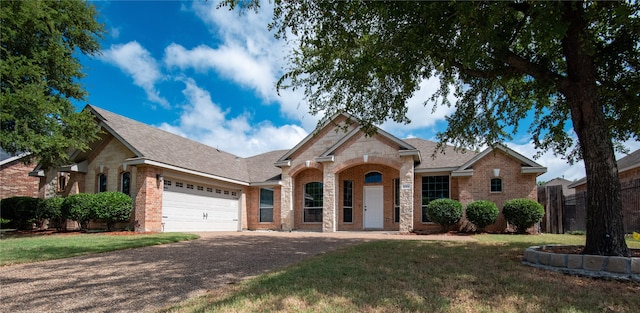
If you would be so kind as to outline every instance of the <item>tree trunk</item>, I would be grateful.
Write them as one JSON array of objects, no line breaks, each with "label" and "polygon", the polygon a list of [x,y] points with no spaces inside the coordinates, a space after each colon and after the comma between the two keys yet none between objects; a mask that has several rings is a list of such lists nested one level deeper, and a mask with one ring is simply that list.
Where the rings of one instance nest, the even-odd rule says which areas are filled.
[{"label": "tree trunk", "polygon": [[587,183],[587,220],[586,227],[587,235],[584,254],[628,256],[629,250],[625,242],[622,215],[621,189],[611,136],[606,123],[603,106],[600,102],[597,84],[594,59],[589,50],[591,44],[586,40],[587,24],[582,17],[583,12],[581,4],[565,3],[565,10],[563,18],[568,24],[567,34],[563,41],[563,48],[567,63],[567,79],[560,89],[565,96],[570,109],[574,129],[577,134],[585,166]]}]

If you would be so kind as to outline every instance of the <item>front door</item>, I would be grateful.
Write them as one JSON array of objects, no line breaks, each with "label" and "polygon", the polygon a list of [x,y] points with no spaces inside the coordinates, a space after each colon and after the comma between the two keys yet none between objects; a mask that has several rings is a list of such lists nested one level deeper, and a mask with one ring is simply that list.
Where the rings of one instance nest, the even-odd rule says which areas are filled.
[{"label": "front door", "polygon": [[383,218],[383,186],[364,186],[364,229],[384,229]]}]

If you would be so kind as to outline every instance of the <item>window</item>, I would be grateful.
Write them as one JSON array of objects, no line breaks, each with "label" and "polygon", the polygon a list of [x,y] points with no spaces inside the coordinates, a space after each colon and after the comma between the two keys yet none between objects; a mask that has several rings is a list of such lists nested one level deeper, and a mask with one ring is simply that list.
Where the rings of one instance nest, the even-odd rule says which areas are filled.
[{"label": "window", "polygon": [[365,183],[381,183],[382,181],[382,174],[378,172],[371,172],[366,174],[365,175]]},{"label": "window", "polygon": [[183,183],[181,182],[176,182],[176,187],[182,188],[183,187]]},{"label": "window", "polygon": [[272,188],[261,188],[260,191],[259,217],[259,222],[273,222],[273,210],[274,196],[274,192]]},{"label": "window", "polygon": [[213,192],[213,188],[209,187],[207,187],[206,191],[209,192]]},{"label": "window", "polygon": [[491,184],[491,188],[490,191],[493,192],[502,192],[502,180],[499,178],[492,178],[490,184]]},{"label": "window", "polygon": [[107,176],[104,174],[102,173],[98,175],[98,192],[103,192],[107,191]]},{"label": "window", "polygon": [[431,222],[428,217],[426,213],[426,205],[433,200],[443,198],[449,198],[449,176],[426,176],[422,178],[422,222]]},{"label": "window", "polygon": [[224,190],[224,195],[229,195],[229,191],[228,190]]},{"label": "window", "polygon": [[345,180],[343,183],[343,223],[353,223],[353,181]]},{"label": "window", "polygon": [[194,189],[194,185],[190,184],[187,184],[187,187],[185,188],[190,189]]},{"label": "window", "polygon": [[235,197],[237,196],[237,192],[231,192],[231,195]]},{"label": "window", "polygon": [[131,175],[131,173],[129,172],[123,172],[121,175],[121,192],[127,195],[130,195]]},{"label": "window", "polygon": [[308,223],[322,223],[323,199],[323,183],[319,182],[312,182],[304,185],[304,199],[303,218],[303,222]]},{"label": "window", "polygon": [[59,192],[63,192],[65,189],[67,185],[70,175],[69,173],[61,172],[59,172],[58,175],[58,187],[57,191]]},{"label": "window", "polygon": [[400,220],[400,181],[399,179],[395,179],[393,180],[394,186],[394,222],[399,224]]},{"label": "window", "polygon": [[204,191],[204,187],[202,186],[197,186],[197,190],[200,191]]},{"label": "window", "polygon": [[164,180],[164,185],[167,186],[171,186],[172,184],[173,183],[169,180]]}]

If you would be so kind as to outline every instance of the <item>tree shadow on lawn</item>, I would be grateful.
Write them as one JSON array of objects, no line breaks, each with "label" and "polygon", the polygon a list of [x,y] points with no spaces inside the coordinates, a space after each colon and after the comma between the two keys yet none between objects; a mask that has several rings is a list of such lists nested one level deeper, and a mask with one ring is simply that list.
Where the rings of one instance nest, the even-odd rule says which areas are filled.
[{"label": "tree shadow on lawn", "polygon": [[258,237],[233,235],[209,238],[171,244],[110,252],[59,260],[0,267],[1,297],[0,311],[41,312],[85,311],[98,312],[147,312],[203,294],[207,291],[238,282],[247,278],[287,266],[304,259],[342,246],[365,241],[309,237],[291,238],[262,236]]},{"label": "tree shadow on lawn", "polygon": [[306,311],[447,312],[636,312],[640,304],[640,284],[574,277],[529,267],[521,264],[523,249],[538,243],[526,242],[500,244],[414,241],[378,241],[346,248],[301,263],[281,271],[259,277],[234,287],[226,292],[213,293],[205,297],[189,302],[182,307],[169,309],[182,312],[229,311]]}]

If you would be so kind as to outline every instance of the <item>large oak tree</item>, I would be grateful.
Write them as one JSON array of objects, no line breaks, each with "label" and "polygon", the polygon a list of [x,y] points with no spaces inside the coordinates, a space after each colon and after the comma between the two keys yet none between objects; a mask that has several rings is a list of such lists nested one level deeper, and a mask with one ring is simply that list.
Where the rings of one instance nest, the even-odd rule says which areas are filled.
[{"label": "large oak tree", "polygon": [[[640,14],[638,2],[547,2],[527,1],[505,2],[415,2],[276,0],[272,27],[280,38],[287,40],[295,47],[289,56],[290,66],[278,84],[279,88],[303,88],[312,113],[324,112],[326,118],[338,112],[348,113],[360,122],[366,131],[388,119],[409,124],[406,102],[417,90],[421,81],[434,77],[440,78],[440,89],[424,104],[455,105],[455,113],[447,117],[448,128],[437,135],[442,144],[448,143],[460,147],[478,147],[508,141],[523,121],[527,121],[533,142],[540,151],[551,151],[570,160],[584,159],[588,189],[587,236],[584,254],[628,255],[622,221],[620,188],[614,151],[615,144],[634,137],[637,141],[640,131]],[[259,7],[259,1],[226,1],[232,7],[237,4]],[[447,100],[449,95],[455,95],[455,104]],[[571,130],[577,135],[577,143],[572,139]],[[427,109],[424,118],[429,118]]]},{"label": "large oak tree", "polygon": [[99,51],[99,42],[104,32],[104,26],[96,21],[97,13],[94,7],[83,1],[75,0],[53,1],[41,1],[0,1],[0,93],[0,148],[12,154],[26,153],[29,157],[24,160],[36,158],[45,166],[59,164],[66,161],[68,149],[87,149],[89,143],[97,137],[98,128],[92,117],[87,112],[78,112],[71,100],[85,100],[86,92],[78,81],[84,76],[80,62],[77,58],[78,53],[93,55]]}]

